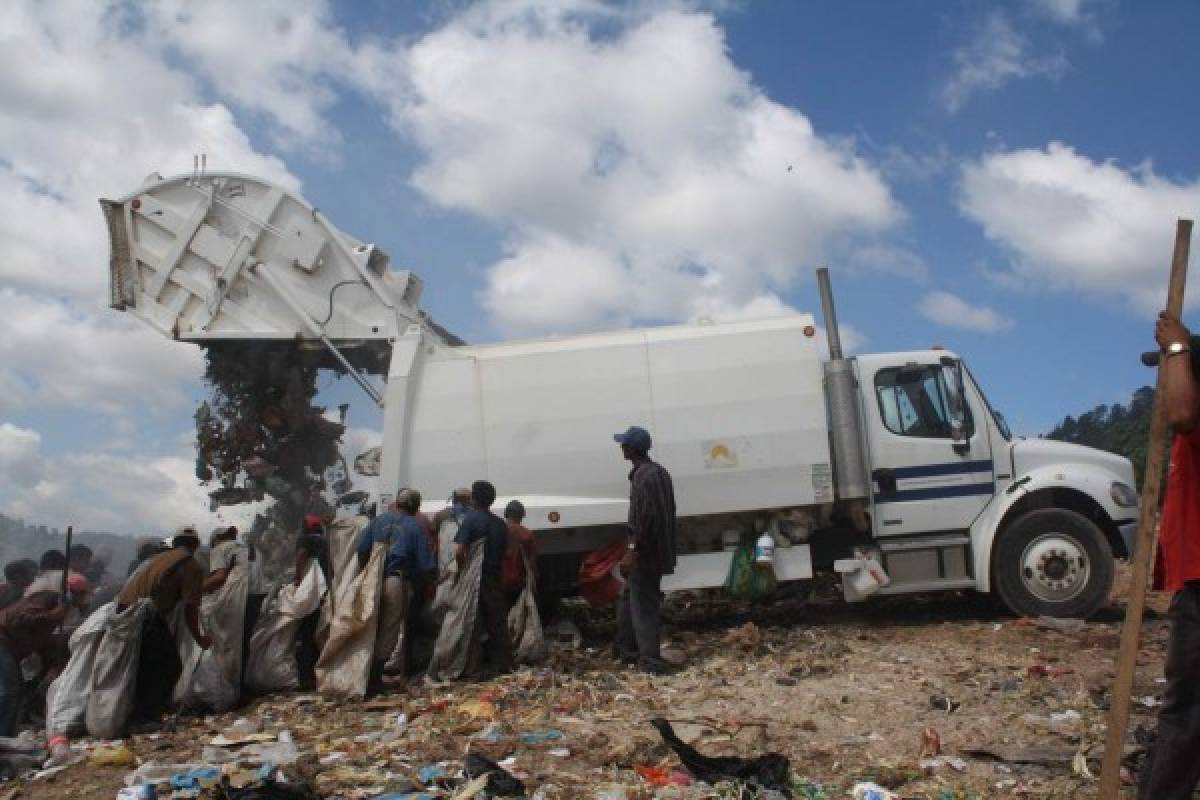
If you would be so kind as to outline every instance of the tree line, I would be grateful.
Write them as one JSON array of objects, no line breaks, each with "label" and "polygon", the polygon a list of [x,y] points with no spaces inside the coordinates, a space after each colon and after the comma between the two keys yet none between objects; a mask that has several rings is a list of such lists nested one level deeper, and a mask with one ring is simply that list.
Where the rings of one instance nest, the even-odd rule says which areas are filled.
[{"label": "tree line", "polygon": [[1150,425],[1154,407],[1155,391],[1153,387],[1145,386],[1134,392],[1129,404],[1099,405],[1077,417],[1068,416],[1047,434],[1045,438],[1084,445],[1112,452],[1129,458],[1133,465],[1139,488],[1144,474]]}]

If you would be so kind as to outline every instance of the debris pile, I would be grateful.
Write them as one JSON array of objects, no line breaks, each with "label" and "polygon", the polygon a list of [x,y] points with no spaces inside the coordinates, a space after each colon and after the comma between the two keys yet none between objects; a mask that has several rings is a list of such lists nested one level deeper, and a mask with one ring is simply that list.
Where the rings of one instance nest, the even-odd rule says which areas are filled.
[{"label": "debris pile", "polygon": [[199,480],[217,485],[210,493],[211,508],[272,499],[274,503],[257,517],[249,537],[264,557],[264,573],[275,580],[291,565],[295,537],[304,515],[328,510],[326,473],[341,462],[338,447],[345,427],[324,417],[325,409],[314,404],[321,354],[295,347],[292,342],[224,342],[205,345],[205,379],[211,388],[211,396],[200,405],[195,414],[197,441],[196,475]]},{"label": "debris pile", "polygon": [[[1006,616],[970,597],[904,598],[855,609],[831,600],[766,608],[737,604],[703,593],[672,594],[667,605],[670,647],[687,655],[685,666],[673,676],[653,677],[619,666],[610,656],[613,614],[566,603],[565,620],[550,627],[547,662],[484,682],[431,686],[417,679],[376,698],[349,703],[313,694],[271,694],[232,714],[177,718],[170,729],[114,743],[76,742],[80,762],[61,775],[26,783],[22,800],[111,800],[120,786],[156,783],[158,797],[383,800],[520,796],[539,799],[621,800],[731,798],[830,800],[847,797],[946,800],[1029,797],[1074,798],[1095,792],[1119,616],[1067,628]],[[1160,695],[1165,621],[1148,620],[1136,692],[1147,699]],[[1146,730],[1153,728],[1153,703],[1137,703],[1127,764],[1135,768]]]}]

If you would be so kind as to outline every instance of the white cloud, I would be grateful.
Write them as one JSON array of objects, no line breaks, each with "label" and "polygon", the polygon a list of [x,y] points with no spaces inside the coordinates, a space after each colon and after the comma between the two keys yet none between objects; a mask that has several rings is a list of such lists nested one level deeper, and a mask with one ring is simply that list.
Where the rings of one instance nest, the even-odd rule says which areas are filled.
[{"label": "white cloud", "polygon": [[274,141],[285,148],[303,147],[309,155],[332,155],[340,143],[339,132],[326,116],[337,102],[339,86],[367,87],[379,79],[374,70],[388,52],[371,43],[355,47],[333,20],[330,4],[325,0],[258,0],[250,4],[239,0],[210,0],[200,3],[177,0],[159,0],[143,7],[150,38],[164,44],[211,85],[218,95],[231,101],[240,108],[267,116]]},{"label": "white cloud", "polygon": [[1105,4],[1104,0],[1030,0],[1030,4],[1036,13],[1066,27],[1078,29],[1086,34],[1092,41],[1097,43],[1102,40],[1098,13]]},{"label": "white cloud", "polygon": [[198,88],[187,74],[171,67],[152,41],[130,29],[121,6],[107,7],[100,3],[5,4],[3,15],[4,40],[0,52],[0,134],[0,279],[5,285],[46,289],[59,294],[103,300],[107,278],[107,238],[97,198],[131,192],[153,170],[169,174],[190,170],[194,153],[207,152],[209,167],[243,171],[278,180],[291,187],[299,185],[279,159],[257,153],[225,107],[200,101]]},{"label": "white cloud", "polygon": [[24,489],[31,489],[43,481],[44,469],[40,458],[41,438],[39,433],[6,422],[0,424],[0,482]]},{"label": "white cloud", "polygon": [[1007,330],[1013,327],[1013,321],[993,309],[982,306],[972,306],[954,294],[942,291],[935,291],[926,295],[921,301],[918,307],[919,312],[928,319],[938,324],[948,327],[991,333]]},{"label": "white cloud", "polygon": [[0,388],[0,413],[35,407],[74,407],[118,413],[128,406],[179,409],[186,399],[185,386],[199,379],[204,369],[199,348],[167,340],[112,312],[100,316],[81,311],[68,303],[0,288]]},{"label": "white cloud", "polygon": [[[73,453],[53,457],[37,450],[27,456],[27,463],[39,476],[39,480],[16,493],[0,491],[0,512],[54,526],[85,523],[89,529],[119,532],[163,534],[181,525],[192,524],[206,528],[225,522],[245,526],[253,520],[253,510],[246,505],[223,510],[220,515],[209,513],[207,492],[194,477],[192,460],[185,455],[138,458],[93,452]],[[0,457],[0,475],[8,479],[13,473]],[[5,426],[0,426],[0,450],[6,435]]]},{"label": "white cloud", "polygon": [[1069,66],[1063,54],[1036,55],[1027,36],[1016,30],[1002,11],[995,11],[989,15],[970,41],[953,53],[955,72],[942,88],[941,97],[946,109],[952,113],[959,111],[972,96],[980,92],[997,90],[1013,80],[1042,76],[1053,78],[1060,77]]},{"label": "white cloud", "polygon": [[1195,218],[1200,211],[1200,179],[1172,180],[1158,175],[1148,162],[1127,169],[1112,161],[1096,162],[1062,143],[1052,142],[1044,150],[1028,149],[988,154],[964,167],[959,209],[981,226],[988,237],[1009,249],[1013,255],[1009,268],[1011,275],[1028,286],[1079,290],[1128,302],[1143,313],[1162,308],[1174,237],[1174,224],[1177,217]]},{"label": "white cloud", "polygon": [[73,520],[95,528],[161,530],[182,522],[200,522],[207,513],[207,497],[191,474],[190,443],[177,445],[164,456],[143,423],[148,412],[181,410],[203,367],[197,348],[170,342],[107,307],[107,235],[97,199],[122,195],[140,186],[147,173],[189,171],[194,153],[206,152],[210,168],[255,173],[294,189],[300,184],[279,158],[258,152],[229,109],[206,98],[206,90],[146,24],[147,7],[115,2],[9,2],[0,13],[0,164],[0,415],[20,410],[26,421],[60,409],[73,409],[73,445],[61,454],[45,451],[40,432],[8,423],[0,428],[0,506],[22,517],[57,524]]},{"label": "white cloud", "polygon": [[488,271],[484,301],[501,328],[510,333],[578,330],[625,324],[634,319],[685,319],[700,298],[717,294],[735,307],[786,287],[853,237],[868,238],[897,224],[904,215],[877,170],[856,154],[851,143],[820,137],[803,114],[772,101],[729,58],[722,32],[710,15],[671,8],[645,14],[580,3],[497,2],[478,4],[413,44],[406,54],[406,77],[388,97],[395,126],[419,146],[425,157],[412,178],[416,188],[436,203],[493,221],[508,233],[509,254]]}]

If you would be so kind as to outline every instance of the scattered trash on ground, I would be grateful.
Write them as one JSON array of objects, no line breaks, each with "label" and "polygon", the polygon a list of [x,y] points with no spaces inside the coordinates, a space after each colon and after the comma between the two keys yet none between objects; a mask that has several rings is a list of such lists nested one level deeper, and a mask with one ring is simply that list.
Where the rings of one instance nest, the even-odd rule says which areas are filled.
[{"label": "scattered trash on ground", "polygon": [[[831,800],[856,796],[934,800],[1003,797],[1073,798],[1094,793],[1114,654],[1108,645],[1116,623],[1091,622],[1061,630],[1003,617],[953,598],[882,600],[865,610],[812,602],[765,606],[731,603],[718,593],[696,592],[669,597],[667,634],[673,648],[686,657],[683,668],[669,678],[648,676],[619,664],[609,655],[614,620],[611,609],[589,610],[572,600],[554,625],[546,625],[547,661],[491,680],[430,686],[418,681],[363,701],[338,701],[312,693],[271,693],[232,713],[178,717],[161,730],[116,741],[74,740],[67,750],[73,763],[23,783],[19,800],[112,800],[122,788],[126,800],[165,800],[441,800],[496,797],[504,790],[534,800],[697,800],[715,798]],[[1130,751],[1143,752],[1152,740],[1166,625],[1162,620],[1148,622],[1130,726]],[[23,749],[44,758],[45,739],[30,735],[0,742],[0,759]]]}]

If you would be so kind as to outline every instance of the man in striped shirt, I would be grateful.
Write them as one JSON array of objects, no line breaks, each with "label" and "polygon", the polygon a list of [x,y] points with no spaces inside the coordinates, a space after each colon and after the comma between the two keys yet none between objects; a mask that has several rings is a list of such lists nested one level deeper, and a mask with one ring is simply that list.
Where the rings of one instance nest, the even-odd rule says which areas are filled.
[{"label": "man in striped shirt", "polygon": [[673,573],[676,563],[675,534],[676,512],[672,480],[666,469],[648,457],[652,442],[650,434],[642,427],[632,426],[624,433],[615,435],[614,439],[621,447],[624,458],[632,463],[629,479],[631,484],[628,524],[630,538],[627,552],[621,563],[621,570],[627,579],[619,600],[616,646],[619,658],[637,663],[644,672],[662,675],[670,670],[660,654],[662,592],[661,585],[662,575]]}]

